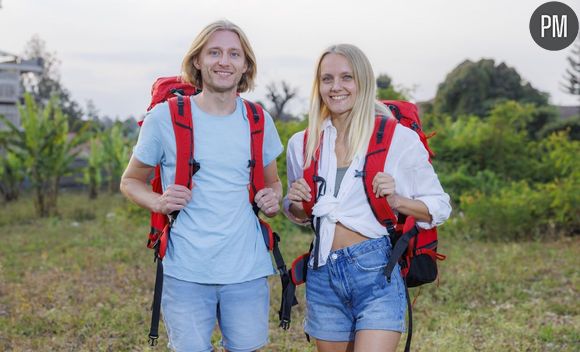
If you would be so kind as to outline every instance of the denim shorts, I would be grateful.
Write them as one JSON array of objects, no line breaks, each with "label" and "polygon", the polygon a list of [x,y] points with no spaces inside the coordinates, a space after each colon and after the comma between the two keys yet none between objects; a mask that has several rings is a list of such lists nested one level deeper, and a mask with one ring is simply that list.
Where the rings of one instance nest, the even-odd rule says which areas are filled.
[{"label": "denim shorts", "polygon": [[305,332],[317,339],[328,341],[353,341],[358,330],[386,330],[400,332],[405,332],[406,293],[398,264],[394,269],[389,284],[383,271],[391,254],[391,245],[387,236],[377,239],[370,239],[345,248],[330,252],[327,262],[316,270],[309,267],[307,274],[306,291],[307,311],[305,323]]},{"label": "denim shorts", "polygon": [[210,340],[217,320],[222,334],[222,344],[229,352],[246,352],[253,351],[262,347],[268,342],[268,331],[269,289],[267,278],[261,278],[242,283],[222,285],[210,284],[200,284],[181,280],[165,275],[161,302],[163,318],[169,338],[168,346],[171,350],[181,352],[199,352],[214,351]]}]

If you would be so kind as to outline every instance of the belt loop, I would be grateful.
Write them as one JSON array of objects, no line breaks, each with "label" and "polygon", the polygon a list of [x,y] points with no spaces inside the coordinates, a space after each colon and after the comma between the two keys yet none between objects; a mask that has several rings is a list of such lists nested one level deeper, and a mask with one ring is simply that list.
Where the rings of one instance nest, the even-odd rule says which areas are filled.
[{"label": "belt loop", "polygon": [[348,250],[347,257],[348,255],[347,259],[349,264],[355,263],[354,262],[355,260],[350,251],[351,250]]}]

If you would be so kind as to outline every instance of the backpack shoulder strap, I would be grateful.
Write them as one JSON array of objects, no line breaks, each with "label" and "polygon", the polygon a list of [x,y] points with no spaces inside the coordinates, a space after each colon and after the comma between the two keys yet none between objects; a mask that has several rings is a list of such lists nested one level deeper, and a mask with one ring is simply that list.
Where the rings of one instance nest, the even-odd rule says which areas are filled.
[{"label": "backpack shoulder strap", "polygon": [[[304,169],[303,173],[303,177],[308,185],[310,189],[311,196],[311,200],[302,202],[304,210],[309,217],[313,216],[312,215],[312,209],[314,206],[317,199],[318,193],[317,187],[318,175],[318,170],[321,152],[323,141],[324,133],[322,133],[320,139],[319,146],[315,152],[314,156],[308,168]],[[304,132],[303,149],[303,160],[307,159],[306,158],[306,147],[309,137],[307,128]]]},{"label": "backpack shoulder strap", "polygon": [[264,173],[263,154],[264,128],[265,121],[263,108],[259,104],[255,104],[247,100],[243,100],[246,110],[247,117],[250,128],[251,158],[248,163],[248,167],[250,168],[249,199],[250,203],[254,205],[254,209],[256,212],[256,206],[254,203],[254,199],[257,192],[265,187]]},{"label": "backpack shoulder strap", "polygon": [[191,189],[191,181],[192,177],[199,168],[199,164],[194,160],[194,138],[193,121],[191,111],[191,102],[189,97],[177,96],[168,99],[168,103],[170,111],[172,123],[176,141],[176,161],[175,184],[186,186]]},{"label": "backpack shoulder strap", "polygon": [[377,220],[388,229],[389,234],[395,230],[396,221],[396,217],[388,203],[384,197],[376,198],[372,191],[373,188],[372,183],[374,178],[378,172],[383,172],[384,170],[386,159],[392,140],[397,121],[393,118],[388,118],[385,116],[380,115],[375,118],[375,126],[368,147],[363,172],[363,183],[368,202]]}]

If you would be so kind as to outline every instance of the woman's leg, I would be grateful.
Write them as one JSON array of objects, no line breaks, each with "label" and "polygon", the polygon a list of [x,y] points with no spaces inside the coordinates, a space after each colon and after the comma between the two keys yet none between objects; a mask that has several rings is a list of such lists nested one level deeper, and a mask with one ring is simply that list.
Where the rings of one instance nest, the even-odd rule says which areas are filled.
[{"label": "woman's leg", "polygon": [[316,344],[318,352],[354,352],[354,341],[342,342],[336,342],[320,340],[316,340]]},{"label": "woman's leg", "polygon": [[354,352],[395,352],[399,342],[401,335],[399,332],[382,330],[359,330],[356,334],[354,346]]}]

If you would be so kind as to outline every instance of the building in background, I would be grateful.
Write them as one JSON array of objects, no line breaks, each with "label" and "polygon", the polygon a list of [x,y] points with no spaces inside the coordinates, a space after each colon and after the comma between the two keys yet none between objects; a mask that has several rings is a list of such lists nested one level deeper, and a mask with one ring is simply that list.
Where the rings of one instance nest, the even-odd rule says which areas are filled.
[{"label": "building in background", "polygon": [[[43,69],[41,60],[37,59],[29,60],[25,60],[15,55],[0,50],[0,115],[5,116],[8,120],[17,125],[21,124],[20,123],[17,104],[22,97],[23,91],[20,79],[21,75],[29,72],[40,73]],[[0,121],[0,129],[4,126]]]}]

